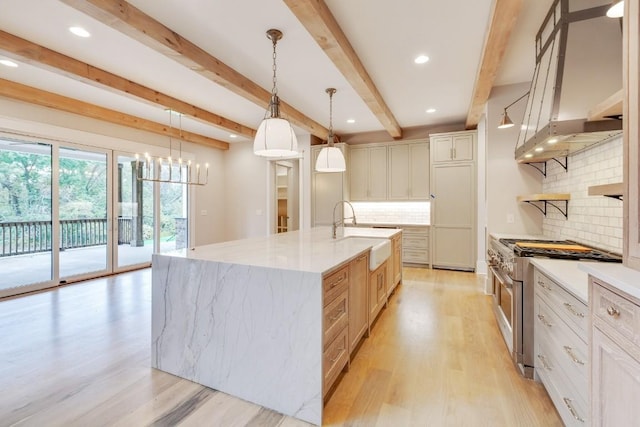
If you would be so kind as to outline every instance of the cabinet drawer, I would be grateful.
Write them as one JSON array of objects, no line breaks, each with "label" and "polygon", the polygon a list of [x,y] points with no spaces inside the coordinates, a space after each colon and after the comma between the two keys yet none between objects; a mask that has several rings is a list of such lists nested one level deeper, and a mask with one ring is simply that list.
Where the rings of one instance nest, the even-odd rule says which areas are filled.
[{"label": "cabinet drawer", "polygon": [[640,314],[640,308],[621,296],[605,288],[594,279],[593,292],[593,311],[594,315],[613,327],[623,336],[636,343],[640,343],[640,333],[638,325]]},{"label": "cabinet drawer", "polygon": [[323,298],[324,306],[326,306],[347,289],[348,289],[348,264],[338,270],[330,274],[323,279]]},{"label": "cabinet drawer", "polygon": [[563,421],[566,426],[580,426],[582,427],[590,425],[589,419],[588,400],[584,399],[579,396],[564,382],[562,373],[558,372],[554,375],[545,370],[537,370],[538,375],[545,387]]},{"label": "cabinet drawer", "polygon": [[346,290],[337,297],[328,305],[323,309],[324,343],[324,347],[325,349],[340,332],[344,327],[348,325],[348,293]]},{"label": "cabinet drawer", "polygon": [[535,292],[543,298],[555,312],[559,314],[579,336],[586,338],[588,332],[589,322],[589,311],[587,305],[572,295],[554,281],[535,269],[534,279],[535,287]]},{"label": "cabinet drawer", "polygon": [[414,263],[429,264],[429,250],[409,249],[403,249],[402,255],[403,257],[403,262],[408,263]]},{"label": "cabinet drawer", "polygon": [[[545,351],[543,356],[547,358],[547,363],[551,363],[556,368],[548,375],[557,375],[557,372],[561,372],[567,377],[563,382],[570,381],[578,396],[587,402],[588,381],[590,369],[588,347],[585,341],[571,330],[568,326],[542,299],[537,298],[535,312],[535,348],[544,347]],[[537,362],[542,362],[543,368],[547,368],[542,360],[536,355]]]},{"label": "cabinet drawer", "polygon": [[323,395],[325,395],[337,378],[342,369],[348,361],[348,328],[344,328],[338,335],[329,345],[323,353],[324,386]]},{"label": "cabinet drawer", "polygon": [[403,247],[409,249],[428,249],[429,245],[429,240],[428,236],[420,236],[408,235],[403,240]]},{"label": "cabinet drawer", "polygon": [[402,228],[404,237],[428,237],[429,235],[429,228],[428,226],[418,227],[409,227],[405,226],[403,227]]}]

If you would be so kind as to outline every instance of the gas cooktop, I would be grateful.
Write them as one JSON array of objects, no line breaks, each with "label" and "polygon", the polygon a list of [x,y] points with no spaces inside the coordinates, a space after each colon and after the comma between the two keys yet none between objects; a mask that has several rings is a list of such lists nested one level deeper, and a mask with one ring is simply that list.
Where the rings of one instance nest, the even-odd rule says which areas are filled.
[{"label": "gas cooktop", "polygon": [[575,242],[567,240],[560,241],[554,240],[506,239],[508,238],[499,239],[499,242],[513,250],[515,256],[522,257],[543,257],[559,259],[576,260],[589,260],[605,262],[622,262],[622,257],[617,254],[591,247]]}]

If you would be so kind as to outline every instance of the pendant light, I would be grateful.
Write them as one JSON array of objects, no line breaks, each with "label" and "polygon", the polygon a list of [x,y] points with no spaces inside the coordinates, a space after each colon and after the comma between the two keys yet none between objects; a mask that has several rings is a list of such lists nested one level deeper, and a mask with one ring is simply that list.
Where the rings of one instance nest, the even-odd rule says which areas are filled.
[{"label": "pendant light", "polygon": [[623,17],[624,13],[624,1],[614,1],[613,3],[607,11],[605,16],[612,18],[619,18]]},{"label": "pendant light", "polygon": [[346,170],[346,163],[342,152],[339,148],[334,146],[334,137],[332,125],[332,98],[336,91],[336,88],[327,88],[325,92],[329,94],[330,106],[330,122],[327,146],[322,148],[317,158],[315,169],[318,172],[342,172]]},{"label": "pendant light", "polygon": [[282,32],[276,29],[271,29],[266,32],[268,38],[272,41],[273,49],[273,85],[269,107],[257,131],[254,141],[254,154],[264,157],[289,157],[298,155],[297,139],[290,122],[280,117],[279,104],[279,99],[277,94],[276,63],[276,49],[277,41],[282,38]]}]

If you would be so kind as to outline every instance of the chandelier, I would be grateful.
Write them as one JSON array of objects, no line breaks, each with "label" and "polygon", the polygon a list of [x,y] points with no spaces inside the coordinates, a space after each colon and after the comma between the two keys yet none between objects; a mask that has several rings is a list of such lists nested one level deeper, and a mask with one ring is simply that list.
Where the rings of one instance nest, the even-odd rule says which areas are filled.
[{"label": "chandelier", "polygon": [[268,109],[265,113],[265,116],[258,129],[254,141],[254,154],[265,157],[289,157],[299,155],[298,150],[297,139],[291,124],[286,120],[280,117],[280,113],[279,108],[280,104],[277,92],[276,65],[276,49],[277,41],[282,38],[282,32],[276,29],[271,29],[267,31],[267,37],[272,41],[273,49],[273,85]]},{"label": "chandelier", "polygon": [[[139,181],[157,182],[164,183],[171,183],[202,186],[208,184],[208,179],[209,167],[208,162],[203,169],[197,164],[193,165],[191,160],[183,161],[182,156],[182,114],[167,108],[169,115],[169,155],[165,158],[158,156],[150,156],[147,152],[142,156],[136,153],[136,176]],[[173,114],[179,116],[179,135],[178,158],[173,158],[172,135],[173,132],[172,119]]]},{"label": "chandelier", "polygon": [[327,146],[322,148],[316,160],[315,169],[318,172],[342,172],[346,170],[346,165],[344,156],[339,148],[334,146],[334,138],[332,123],[332,98],[337,89],[334,88],[327,88],[325,92],[329,94],[330,106],[330,122]]}]

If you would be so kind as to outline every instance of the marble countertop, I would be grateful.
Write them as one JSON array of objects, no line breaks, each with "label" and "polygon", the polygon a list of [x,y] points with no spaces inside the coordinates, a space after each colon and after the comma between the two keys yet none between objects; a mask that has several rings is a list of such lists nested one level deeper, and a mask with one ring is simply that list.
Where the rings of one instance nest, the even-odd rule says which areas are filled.
[{"label": "marble countertop", "polygon": [[581,263],[580,268],[585,274],[589,274],[602,281],[607,283],[633,297],[640,299],[640,271],[634,270],[617,263]]},{"label": "marble countertop", "polygon": [[425,222],[421,223],[403,222],[375,222],[368,221],[364,222],[358,222],[358,226],[362,225],[367,226],[388,226],[392,227],[394,226],[398,227],[407,226],[421,226],[426,227],[430,226],[430,224]]},{"label": "marble countertop", "polygon": [[603,263],[541,258],[531,258],[530,262],[542,272],[559,284],[574,296],[586,304],[588,304],[588,274],[582,270],[581,265],[602,264]]},{"label": "marble countertop", "polygon": [[316,228],[247,239],[212,244],[155,255],[200,260],[206,260],[234,264],[272,268],[276,269],[322,273],[326,272],[368,250],[382,239],[388,239],[402,230],[398,229],[384,229],[345,227],[344,234],[335,239],[331,237],[332,231],[330,226]]}]

